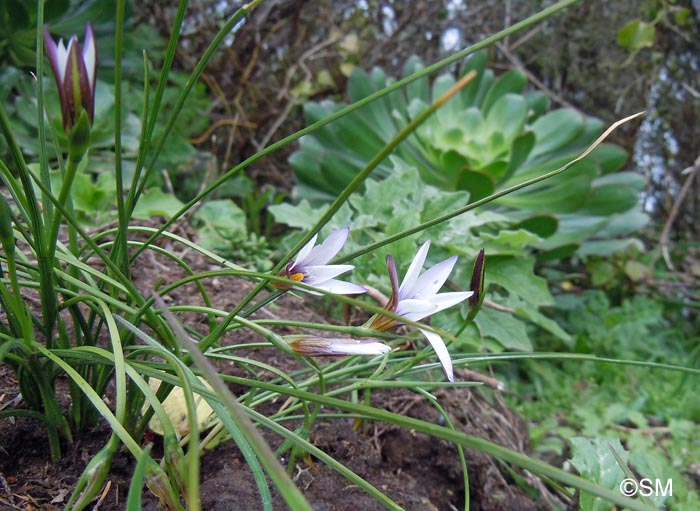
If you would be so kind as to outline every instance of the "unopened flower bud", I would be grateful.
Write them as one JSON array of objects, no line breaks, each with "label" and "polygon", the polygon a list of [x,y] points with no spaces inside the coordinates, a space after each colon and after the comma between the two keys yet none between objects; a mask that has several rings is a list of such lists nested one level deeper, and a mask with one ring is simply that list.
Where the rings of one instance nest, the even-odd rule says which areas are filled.
[{"label": "unopened flower bud", "polygon": [[289,346],[297,353],[303,356],[334,356],[357,355],[380,355],[391,351],[391,347],[375,339],[325,338],[308,336],[310,337],[298,337],[288,341]]},{"label": "unopened flower bud", "polygon": [[86,111],[90,127],[93,121],[95,100],[97,53],[94,34],[91,26],[88,22],[82,48],[76,36],[71,36],[66,47],[61,39],[56,43],[52,38],[47,27],[44,28],[44,43],[47,56],[51,65],[58,89],[62,112],[64,130],[70,135],[72,129],[82,111]]},{"label": "unopened flower bud", "polygon": [[485,253],[483,247],[479,252],[475,260],[470,285],[470,290],[474,294],[468,299],[469,307],[473,309],[479,305],[483,299],[485,264]]}]

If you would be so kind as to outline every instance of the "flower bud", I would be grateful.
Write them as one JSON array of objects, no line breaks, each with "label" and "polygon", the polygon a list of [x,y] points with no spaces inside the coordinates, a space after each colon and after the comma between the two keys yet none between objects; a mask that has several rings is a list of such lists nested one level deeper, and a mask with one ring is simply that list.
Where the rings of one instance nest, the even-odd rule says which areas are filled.
[{"label": "flower bud", "polygon": [[485,266],[485,253],[483,247],[479,252],[475,260],[470,285],[470,290],[474,294],[468,299],[469,307],[472,309],[479,306],[483,300]]},{"label": "flower bud", "polygon": [[72,36],[65,47],[62,39],[57,43],[52,39],[47,27],[44,28],[44,43],[47,56],[51,65],[58,89],[65,132],[70,135],[74,124],[78,121],[81,111],[86,111],[90,126],[92,125],[94,114],[97,53],[94,34],[91,26],[88,22],[82,48],[76,36]]},{"label": "flower bud", "polygon": [[376,339],[362,339],[336,338],[331,339],[310,336],[308,337],[297,337],[288,341],[289,346],[297,353],[303,356],[334,356],[357,355],[380,355],[391,351],[391,347],[382,343]]}]

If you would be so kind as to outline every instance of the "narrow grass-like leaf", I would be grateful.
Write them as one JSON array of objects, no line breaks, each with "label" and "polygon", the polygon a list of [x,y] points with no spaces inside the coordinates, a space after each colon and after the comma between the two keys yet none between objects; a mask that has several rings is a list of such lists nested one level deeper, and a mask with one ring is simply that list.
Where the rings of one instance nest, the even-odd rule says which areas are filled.
[{"label": "narrow grass-like leaf", "polygon": [[126,502],[126,509],[130,511],[141,511],[142,507],[142,490],[145,482],[144,478],[146,473],[147,462],[150,458],[150,452],[153,444],[149,444],[144,449],[141,455],[137,460],[137,463],[129,485],[129,489]]},{"label": "narrow grass-like leaf", "polygon": [[158,296],[154,294],[154,300],[165,316],[176,337],[183,347],[189,351],[195,363],[203,372],[207,380],[221,398],[236,424],[241,430],[245,438],[249,441],[259,457],[268,474],[275,484],[285,500],[293,510],[312,510],[303,495],[287,475],[270,448],[245,413],[241,406],[221,379],[211,364],[191,341],[181,326],[168,310],[164,303]]}]

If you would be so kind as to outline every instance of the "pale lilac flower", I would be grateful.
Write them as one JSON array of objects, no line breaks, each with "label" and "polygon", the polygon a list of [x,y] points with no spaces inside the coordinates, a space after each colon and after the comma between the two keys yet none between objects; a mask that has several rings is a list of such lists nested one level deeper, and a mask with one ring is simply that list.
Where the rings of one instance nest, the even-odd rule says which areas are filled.
[{"label": "pale lilac flower", "polygon": [[[355,268],[351,265],[331,265],[327,264],[342,248],[349,236],[349,228],[344,228],[336,231],[327,237],[325,241],[319,245],[315,246],[317,235],[312,238],[287,265],[279,274],[295,281],[335,294],[357,294],[367,292],[366,288],[333,278]],[[273,285],[281,289],[290,289],[291,287],[279,282],[274,282]],[[321,294],[299,287],[293,288],[313,294]]]},{"label": "pale lilac flower", "polygon": [[[458,257],[453,256],[433,266],[421,274],[422,269],[430,246],[430,241],[426,241],[419,250],[413,260],[399,288],[395,263],[391,255],[387,255],[387,264],[392,287],[392,294],[386,309],[410,321],[416,322],[426,317],[462,302],[473,295],[473,291],[463,292],[438,293],[454,267]],[[454,381],[451,358],[443,340],[438,334],[424,329],[420,329],[434,349],[441,363],[445,374],[449,381]],[[401,324],[393,319],[380,314],[373,317],[369,323],[369,327],[376,330],[385,331]]]},{"label": "pale lilac flower", "polygon": [[327,338],[315,337],[311,336],[307,337],[296,338],[288,342],[289,346],[297,353],[304,356],[333,356],[356,355],[380,355],[390,351],[391,347],[382,343],[376,339],[371,339]]},{"label": "pale lilac flower", "polygon": [[66,47],[61,38],[57,43],[52,39],[47,27],[44,27],[44,43],[46,51],[58,88],[62,111],[64,129],[69,132],[75,123],[82,108],[87,112],[90,123],[92,125],[94,114],[96,67],[97,63],[97,52],[94,35],[91,25],[87,22],[84,41],[82,48],[75,34],[70,38]]}]

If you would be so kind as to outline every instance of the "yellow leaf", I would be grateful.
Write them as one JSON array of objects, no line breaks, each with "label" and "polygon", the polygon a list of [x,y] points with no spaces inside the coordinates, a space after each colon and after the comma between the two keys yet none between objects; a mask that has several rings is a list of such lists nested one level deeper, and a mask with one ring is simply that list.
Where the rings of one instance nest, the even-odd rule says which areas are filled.
[{"label": "yellow leaf", "polygon": [[[162,404],[162,405],[179,439],[189,433],[189,427],[187,409],[185,397],[182,387],[175,386]],[[197,423],[200,429],[205,427],[213,410],[202,396],[195,393],[194,400],[197,419]],[[149,423],[149,428],[155,433],[162,436],[164,431],[161,420],[154,414]],[[149,385],[155,393],[159,388],[162,381],[155,379],[149,379]],[[212,389],[207,382],[201,377],[199,378],[203,385],[209,389]],[[141,411],[145,412],[149,406],[147,402]]]}]

